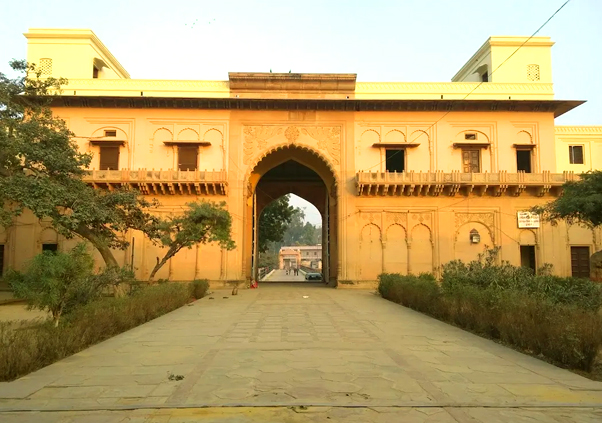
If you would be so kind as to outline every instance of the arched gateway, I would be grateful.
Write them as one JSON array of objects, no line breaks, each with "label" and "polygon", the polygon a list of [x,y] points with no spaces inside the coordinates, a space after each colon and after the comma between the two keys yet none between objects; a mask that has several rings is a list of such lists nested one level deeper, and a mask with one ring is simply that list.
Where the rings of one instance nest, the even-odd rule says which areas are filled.
[{"label": "arched gateway", "polygon": [[247,280],[257,279],[257,270],[259,217],[264,208],[271,202],[286,194],[293,193],[314,205],[322,217],[322,271],[325,281],[334,286],[336,283],[338,271],[337,212],[337,180],[334,166],[319,152],[307,146],[288,143],[274,146],[262,153],[252,165],[246,179],[247,187],[245,198],[245,225],[243,256],[243,273]]}]

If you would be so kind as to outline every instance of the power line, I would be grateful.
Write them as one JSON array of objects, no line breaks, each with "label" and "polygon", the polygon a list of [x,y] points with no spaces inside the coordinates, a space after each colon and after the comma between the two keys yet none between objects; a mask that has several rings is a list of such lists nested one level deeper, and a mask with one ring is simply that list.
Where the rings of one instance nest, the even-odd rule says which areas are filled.
[{"label": "power line", "polygon": [[[490,77],[498,70],[538,33],[572,0],[566,0],[548,19],[511,54],[491,72]],[[423,133],[427,133],[431,129],[444,118],[454,110],[450,110],[446,112],[436,121],[432,125],[428,127],[426,131],[421,132],[416,139],[417,140],[421,137]],[[462,100],[464,100],[478,89],[486,81],[481,81],[478,85],[471,90]],[[386,159],[366,169],[370,170],[386,161]],[[398,150],[389,157],[391,158],[398,154],[402,150]]]}]

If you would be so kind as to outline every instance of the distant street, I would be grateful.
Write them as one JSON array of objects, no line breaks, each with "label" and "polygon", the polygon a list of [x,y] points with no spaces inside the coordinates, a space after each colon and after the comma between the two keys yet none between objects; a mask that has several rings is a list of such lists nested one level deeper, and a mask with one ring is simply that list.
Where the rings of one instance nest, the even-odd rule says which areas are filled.
[{"label": "distant street", "polygon": [[287,276],[286,270],[276,270],[268,277],[261,281],[264,282],[300,282],[305,281],[305,276],[300,270],[298,276],[294,276],[292,269]]}]

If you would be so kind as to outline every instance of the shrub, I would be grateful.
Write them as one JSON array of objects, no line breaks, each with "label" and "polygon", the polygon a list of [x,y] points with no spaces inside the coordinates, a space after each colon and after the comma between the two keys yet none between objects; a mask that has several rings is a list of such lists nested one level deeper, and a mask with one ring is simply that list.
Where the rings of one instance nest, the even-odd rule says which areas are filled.
[{"label": "shrub", "polygon": [[[489,277],[488,283],[472,279],[472,275],[465,275],[460,271],[464,265],[459,262],[452,262],[448,269],[448,279],[439,287],[432,275],[406,276],[395,274],[383,274],[379,276],[379,292],[385,298],[487,337],[500,340],[532,354],[543,356],[565,366],[590,371],[602,344],[602,317],[591,308],[583,307],[584,299],[559,301],[559,294],[550,294],[535,295],[523,288],[509,289],[513,282],[505,280],[499,275],[511,276],[518,274],[507,268],[500,272],[490,271],[491,266],[480,275]],[[582,293],[590,288],[580,287],[575,290]],[[558,280],[549,283],[558,285]],[[533,289],[539,285],[530,284]]]},{"label": "shrub", "polygon": [[9,271],[6,278],[13,289],[15,297],[26,300],[29,308],[34,308],[47,311],[51,313],[55,326],[58,326],[61,316],[71,311],[79,305],[88,303],[100,295],[103,278],[92,278],[93,264],[93,258],[87,253],[85,244],[80,244],[68,252],[45,252],[35,257],[28,264],[24,272]]},{"label": "shrub", "polygon": [[196,279],[191,282],[191,286],[192,296],[193,298],[198,299],[202,298],[206,295],[209,288],[209,281],[206,279]]},{"label": "shrub", "polygon": [[116,298],[101,298],[80,307],[65,315],[63,324],[57,327],[50,322],[33,326],[17,327],[13,324],[0,322],[0,381],[11,380],[78,352],[92,345],[146,322],[186,304],[190,298],[190,286],[183,284],[173,283],[164,285],[146,286],[128,297]]},{"label": "shrub", "polygon": [[560,304],[571,305],[588,310],[598,310],[602,305],[602,285],[587,279],[554,276],[550,274],[552,266],[548,264],[538,270],[537,275],[529,268],[513,266],[507,262],[496,264],[499,248],[484,252],[477,260],[467,263],[457,260],[449,262],[442,266],[442,272],[441,287],[444,292],[450,293],[459,288],[470,286],[482,289],[490,289],[503,291],[512,290],[519,291],[542,300]]}]

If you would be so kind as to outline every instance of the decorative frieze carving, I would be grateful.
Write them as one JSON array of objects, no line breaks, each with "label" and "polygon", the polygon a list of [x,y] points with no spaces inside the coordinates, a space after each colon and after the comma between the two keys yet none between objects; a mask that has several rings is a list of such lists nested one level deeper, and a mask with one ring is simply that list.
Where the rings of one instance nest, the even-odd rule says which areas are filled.
[{"label": "decorative frieze carving", "polygon": [[318,149],[326,150],[332,159],[334,164],[339,164],[340,160],[341,131],[340,127],[306,127],[302,129],[303,133],[318,141]]},{"label": "decorative frieze carving", "polygon": [[244,136],[243,149],[244,153],[243,160],[244,165],[249,163],[255,149],[261,150],[265,148],[267,144],[267,140],[282,133],[283,128],[274,126],[246,126],[244,129]]},{"label": "decorative frieze carving", "polygon": [[479,222],[491,229],[494,227],[494,213],[490,212],[484,213],[455,213],[455,224],[456,230],[465,223],[470,222]]},{"label": "decorative frieze carving", "polygon": [[285,137],[290,143],[294,143],[299,137],[300,133],[298,128],[294,126],[291,126],[286,129],[284,133]]},{"label": "decorative frieze carving", "polygon": [[[292,144],[300,142],[311,145],[310,139],[317,141],[317,148],[326,152],[331,159],[333,164],[338,165],[340,161],[341,128],[336,126],[334,127],[313,127],[281,126],[265,125],[267,126],[246,126],[243,131],[244,135],[243,148],[243,164],[248,165],[256,152],[265,150],[270,139],[277,136],[284,136],[288,143]],[[303,139],[302,135],[308,136]]]}]

